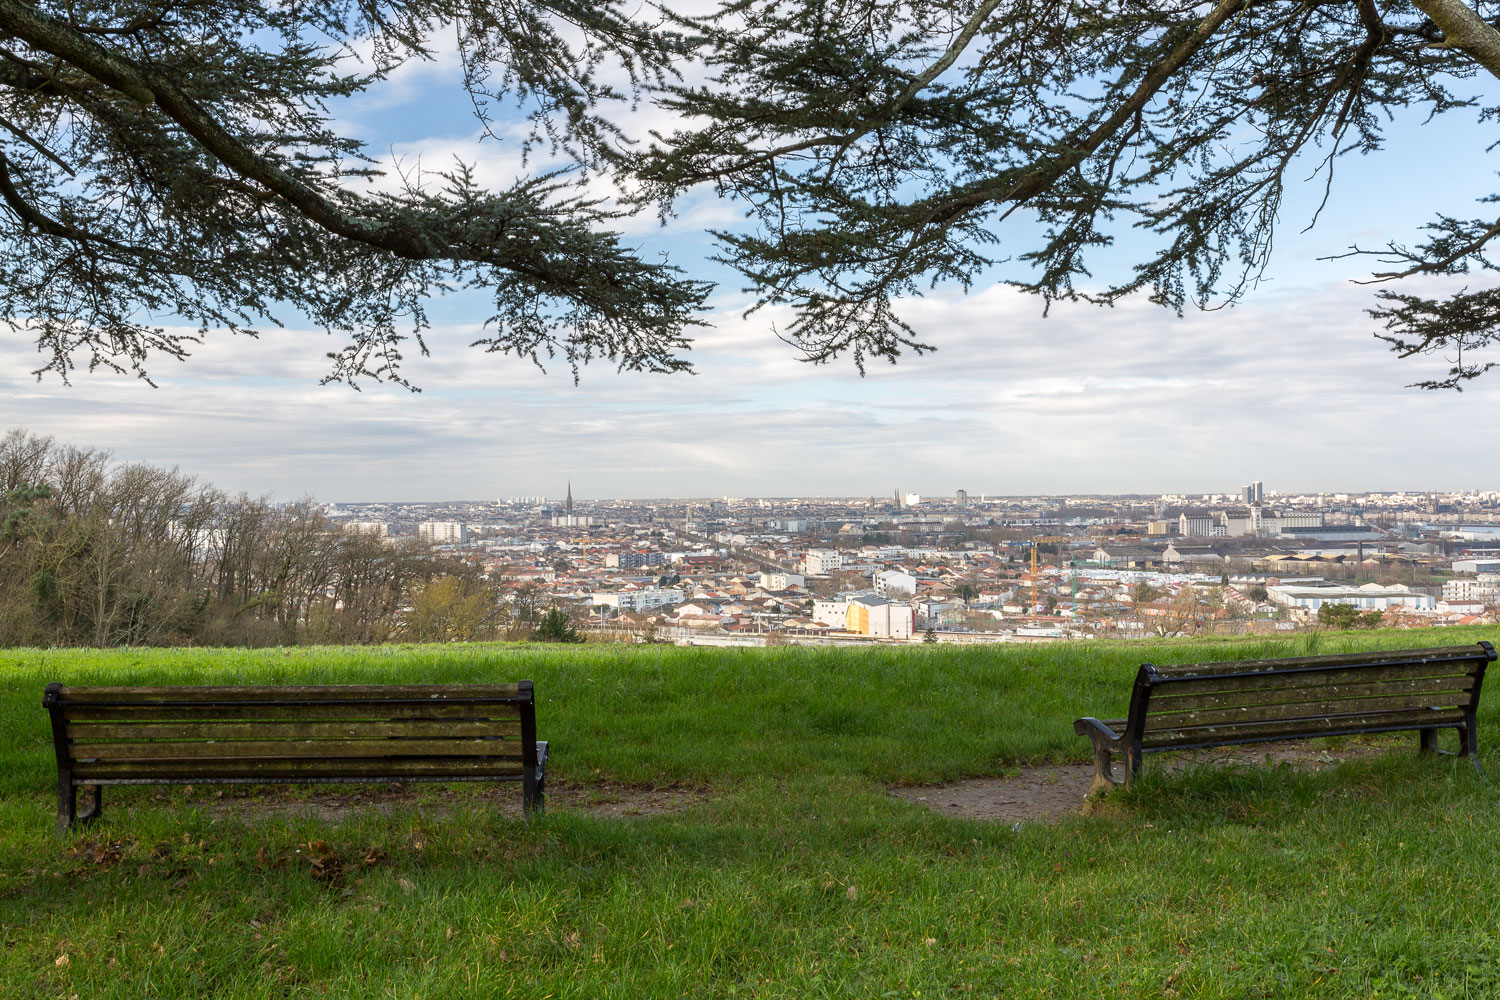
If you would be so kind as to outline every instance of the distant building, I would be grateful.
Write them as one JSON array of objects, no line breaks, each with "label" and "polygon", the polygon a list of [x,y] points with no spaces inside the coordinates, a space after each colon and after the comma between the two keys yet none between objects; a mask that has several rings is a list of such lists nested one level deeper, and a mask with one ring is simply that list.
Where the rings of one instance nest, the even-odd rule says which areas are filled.
[{"label": "distant building", "polygon": [[759,584],[764,588],[771,591],[783,591],[793,586],[806,587],[806,577],[800,574],[780,572],[762,574]]},{"label": "distant building", "polygon": [[1392,607],[1404,607],[1416,610],[1433,610],[1436,606],[1436,600],[1429,595],[1416,593],[1397,585],[1387,586],[1371,583],[1358,587],[1324,586],[1287,586],[1279,585],[1267,587],[1268,596],[1276,603],[1316,613],[1323,604],[1342,604],[1351,605],[1363,611],[1382,610]]},{"label": "distant building", "polygon": [[848,602],[844,601],[814,600],[812,619],[817,622],[842,629],[847,626]]},{"label": "distant building", "polygon": [[571,483],[569,480],[565,502],[565,513],[561,514],[554,513],[551,519],[551,526],[556,527],[586,527],[594,524],[594,518],[590,516],[579,516],[574,513],[573,499],[571,493]]},{"label": "distant building", "polygon": [[846,623],[847,631],[874,637],[911,638],[914,633],[915,612],[909,605],[896,603],[875,595],[862,595],[849,601]]},{"label": "distant building", "polygon": [[418,537],[422,542],[435,545],[454,544],[464,544],[468,539],[468,529],[466,525],[455,521],[424,521],[418,525]]},{"label": "distant building", "polygon": [[912,574],[899,570],[887,570],[874,575],[874,587],[877,595],[890,598],[904,596],[909,597],[916,593],[918,585],[918,579]]},{"label": "distant building", "polygon": [[632,591],[604,592],[593,592],[590,596],[591,603],[596,606],[601,605],[618,609],[623,612],[648,610],[672,604],[678,604],[684,601],[685,595],[682,590],[674,588],[663,589],[651,587]]},{"label": "distant building", "polygon": [[1186,537],[1211,537],[1214,533],[1214,518],[1208,513],[1204,512],[1191,514],[1184,512],[1179,517],[1179,535]]},{"label": "distant building", "polygon": [[660,565],[666,561],[666,557],[661,552],[626,552],[624,553],[610,553],[605,556],[605,567],[610,568],[633,569]]},{"label": "distant building", "polygon": [[843,567],[843,556],[838,550],[815,549],[808,551],[804,562],[806,573],[810,575],[826,575],[838,570]]},{"label": "distant building", "polygon": [[352,521],[345,524],[346,529],[353,534],[367,535],[383,539],[388,539],[390,532],[390,526],[389,522],[369,521]]},{"label": "distant building", "polygon": [[1442,596],[1445,601],[1477,601],[1487,605],[1500,603],[1500,575],[1493,573],[1483,573],[1475,579],[1457,579],[1446,581],[1442,588]]}]

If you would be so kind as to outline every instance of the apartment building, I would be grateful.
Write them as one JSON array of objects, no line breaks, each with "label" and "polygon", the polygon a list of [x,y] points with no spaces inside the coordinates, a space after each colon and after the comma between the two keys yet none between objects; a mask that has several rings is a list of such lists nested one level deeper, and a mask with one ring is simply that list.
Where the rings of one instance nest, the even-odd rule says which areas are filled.
[{"label": "apartment building", "polygon": [[422,542],[435,545],[462,544],[468,541],[468,527],[460,521],[422,521],[418,527],[418,537]]},{"label": "apartment building", "polygon": [[826,575],[843,568],[843,556],[839,551],[826,549],[814,549],[808,551],[804,561],[806,573],[810,575]]}]

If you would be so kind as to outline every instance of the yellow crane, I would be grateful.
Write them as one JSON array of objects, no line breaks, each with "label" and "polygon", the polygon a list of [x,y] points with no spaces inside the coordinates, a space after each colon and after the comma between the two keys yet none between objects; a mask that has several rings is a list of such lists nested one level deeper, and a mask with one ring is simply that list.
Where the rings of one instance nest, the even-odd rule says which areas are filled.
[{"label": "yellow crane", "polygon": [[1031,557],[1030,561],[1031,575],[1031,601],[1030,606],[1033,612],[1038,605],[1037,581],[1038,577],[1038,545],[1044,543],[1061,543],[1071,540],[1064,536],[1035,536],[1030,539],[1031,545]]}]

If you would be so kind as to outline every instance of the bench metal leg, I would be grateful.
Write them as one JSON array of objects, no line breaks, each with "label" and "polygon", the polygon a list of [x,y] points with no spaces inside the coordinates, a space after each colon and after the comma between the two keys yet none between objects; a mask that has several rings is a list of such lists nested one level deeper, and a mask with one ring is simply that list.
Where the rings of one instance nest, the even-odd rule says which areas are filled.
[{"label": "bench metal leg", "polygon": [[523,811],[528,818],[541,813],[545,805],[545,767],[548,754],[548,745],[546,741],[536,741],[537,764],[534,770],[529,768],[523,779]]},{"label": "bench metal leg", "polygon": [[58,798],[57,827],[59,835],[66,834],[73,826],[77,816],[77,791],[71,780],[71,776],[65,771],[59,773],[58,786]]},{"label": "bench metal leg", "polygon": [[1437,751],[1437,729],[1421,729],[1419,732],[1419,749],[1422,754],[1435,754]]},{"label": "bench metal leg", "polygon": [[88,811],[80,813],[78,809],[78,786],[73,784],[70,777],[59,777],[59,798],[57,824],[59,833],[64,834],[76,826],[86,826],[95,822],[102,816],[103,807],[102,798],[102,786],[96,785],[88,786],[91,792],[91,803]]},{"label": "bench metal leg", "polygon": [[1113,766],[1112,753],[1107,744],[1096,741],[1094,745],[1094,767],[1095,771],[1093,781],[1089,790],[1090,795],[1106,791],[1117,786],[1118,782],[1113,778]]},{"label": "bench metal leg", "polygon": [[75,821],[78,825],[86,825],[94,823],[101,818],[103,810],[102,795],[102,786],[97,785],[90,786],[92,793],[92,804],[88,812],[78,815]]}]

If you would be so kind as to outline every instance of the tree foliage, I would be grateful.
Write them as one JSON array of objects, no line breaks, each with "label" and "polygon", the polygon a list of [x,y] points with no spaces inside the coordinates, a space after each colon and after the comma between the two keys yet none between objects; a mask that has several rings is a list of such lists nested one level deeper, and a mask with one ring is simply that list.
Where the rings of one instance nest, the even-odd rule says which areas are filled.
[{"label": "tree foliage", "polygon": [[1379,609],[1361,612],[1354,605],[1325,602],[1318,607],[1317,619],[1320,624],[1333,629],[1373,629],[1379,627],[1385,613]]},{"label": "tree foliage", "polygon": [[540,619],[535,630],[534,639],[539,642],[558,643],[585,643],[585,636],[581,634],[567,612],[561,608],[553,606]]},{"label": "tree foliage", "polygon": [[[1500,113],[1483,95],[1500,73],[1495,0],[1212,0],[1020,0],[727,0],[709,16],[685,17],[616,0],[497,3],[484,0],[312,0],[306,3],[0,0],[0,320],[26,327],[42,349],[41,372],[103,366],[145,375],[151,358],[183,356],[211,328],[249,333],[291,312],[342,338],[328,377],[401,379],[402,351],[421,344],[430,297],[459,288],[483,289],[493,303],[480,347],[573,368],[599,358],[638,371],[679,372],[709,286],[624,245],[614,230],[622,211],[655,206],[666,216],[682,193],[707,184],[749,210],[749,224],[717,232],[722,260],[745,278],[759,306],[788,305],[794,317],[779,334],[813,362],[891,360],[932,346],[899,313],[899,301],[937,284],[1005,281],[1044,298],[1111,303],[1139,294],[1173,310],[1238,300],[1266,269],[1288,186],[1312,174],[1329,186],[1342,156],[1381,151],[1393,115],[1470,113],[1486,128]],[[531,121],[531,139],[574,165],[487,189],[470,166],[381,177],[363,145],[333,124],[341,104],[433,50],[454,31],[468,97],[487,126],[501,101],[518,100]],[[1457,387],[1491,367],[1483,352],[1500,334],[1500,292],[1488,286],[1499,225],[1489,196],[1475,218],[1438,216],[1419,237],[1349,251],[1377,256],[1375,279],[1472,273],[1475,287],[1435,298],[1425,286],[1381,290],[1371,313],[1393,351],[1446,357],[1449,371],[1418,384]],[[646,146],[632,146],[608,110],[645,93],[681,122]],[[1132,267],[1095,279],[1099,254],[1132,228]],[[626,199],[598,201],[570,185],[593,170],[612,174]]]},{"label": "tree foliage", "polygon": [[[1287,188],[1311,173],[1330,186],[1340,157],[1381,150],[1393,114],[1408,108],[1418,117],[1465,110],[1488,126],[1500,108],[1470,95],[1492,93],[1500,68],[1496,4],[1483,0],[1477,11],[1458,0],[1215,0],[1067,0],[1063,2],[812,0],[725,4],[717,15],[688,22],[708,79],[674,85],[666,101],[688,124],[661,138],[639,164],[652,195],[667,202],[695,184],[712,183],[747,205],[757,226],[719,233],[725,261],[744,275],[764,305],[789,305],[796,316],[781,335],[815,363],[849,355],[857,366],[930,348],[897,311],[897,300],[935,284],[1004,280],[1047,300],[1080,299],[1107,305],[1140,294],[1172,309],[1237,300],[1265,271]],[[1498,339],[1500,292],[1486,288],[1437,299],[1385,290],[1372,314],[1385,325],[1380,334],[1401,355],[1444,353],[1453,368],[1426,386],[1457,386],[1488,368],[1473,353]],[[1487,251],[1500,226],[1490,210],[1476,219],[1438,217],[1420,241],[1376,247],[1378,279],[1494,270]],[[1095,281],[1091,262],[1131,227],[1134,265],[1119,275]]]},{"label": "tree foliage", "polygon": [[[421,638],[480,638],[482,616],[461,602],[439,615],[431,579],[465,578],[464,588],[478,589],[469,567],[414,544],[389,544],[371,535],[341,530],[309,504],[277,506],[246,496],[230,496],[177,471],[136,464],[118,465],[104,452],[55,444],[51,439],[14,430],[0,438],[0,646],[243,645],[385,642],[418,629]],[[416,596],[415,621],[403,622],[403,611]]]},{"label": "tree foliage", "polygon": [[401,351],[428,326],[428,298],[461,286],[485,289],[494,305],[479,346],[542,362],[558,355],[573,368],[600,357],[628,369],[676,371],[707,287],[623,245],[611,228],[620,213],[571,189],[567,174],[522,175],[500,191],[482,188],[470,166],[381,178],[361,144],[334,126],[335,107],[410,61],[431,57],[444,32],[456,29],[466,91],[485,122],[497,101],[513,96],[532,112],[532,140],[552,144],[584,169],[615,160],[617,133],[599,107],[624,96],[604,81],[611,73],[638,83],[664,79],[671,53],[667,38],[634,19],[628,3],[557,0],[520,4],[459,0],[318,0],[290,5],[239,0],[125,0],[119,3],[0,0],[0,320],[27,327],[42,351],[42,369],[66,377],[81,365],[147,374],[148,359],[184,356],[195,339],[169,329],[168,322],[247,333],[291,310],[345,341],[330,357],[332,379],[400,378]]}]

